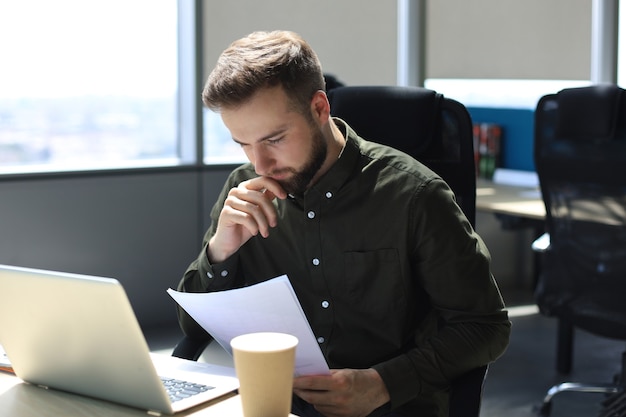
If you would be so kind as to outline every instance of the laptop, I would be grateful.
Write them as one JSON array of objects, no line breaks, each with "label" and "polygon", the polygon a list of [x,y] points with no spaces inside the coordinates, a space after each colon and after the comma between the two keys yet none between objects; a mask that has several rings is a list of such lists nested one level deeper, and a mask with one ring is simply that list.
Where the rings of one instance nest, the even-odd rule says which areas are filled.
[{"label": "laptop", "polygon": [[[0,265],[0,345],[4,348],[16,375],[23,380],[32,384],[101,399],[145,410],[152,414],[173,414],[206,402],[228,396],[238,388],[238,381],[232,368],[184,360],[164,355],[151,354],[125,291],[116,279]],[[168,394],[165,385],[183,387],[183,392]]]}]

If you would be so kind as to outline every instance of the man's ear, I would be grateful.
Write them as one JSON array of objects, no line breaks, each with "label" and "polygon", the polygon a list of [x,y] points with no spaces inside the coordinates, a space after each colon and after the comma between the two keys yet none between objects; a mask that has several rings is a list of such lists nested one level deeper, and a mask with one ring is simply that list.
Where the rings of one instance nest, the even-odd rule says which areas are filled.
[{"label": "man's ear", "polygon": [[330,105],[327,97],[325,92],[319,89],[314,95],[311,102],[311,110],[314,118],[322,124],[326,123],[330,117]]}]

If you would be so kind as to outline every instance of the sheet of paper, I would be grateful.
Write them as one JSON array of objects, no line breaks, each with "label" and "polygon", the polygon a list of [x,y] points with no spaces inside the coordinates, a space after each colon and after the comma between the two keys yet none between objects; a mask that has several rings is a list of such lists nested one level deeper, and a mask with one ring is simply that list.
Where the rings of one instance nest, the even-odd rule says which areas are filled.
[{"label": "sheet of paper", "polygon": [[287,276],[284,275],[249,287],[226,291],[203,293],[185,293],[167,289],[170,296],[214,338],[223,348],[232,354],[230,340],[238,335],[256,332],[281,332],[296,336],[299,340],[296,352],[295,375],[329,374],[329,369],[295,293]]}]

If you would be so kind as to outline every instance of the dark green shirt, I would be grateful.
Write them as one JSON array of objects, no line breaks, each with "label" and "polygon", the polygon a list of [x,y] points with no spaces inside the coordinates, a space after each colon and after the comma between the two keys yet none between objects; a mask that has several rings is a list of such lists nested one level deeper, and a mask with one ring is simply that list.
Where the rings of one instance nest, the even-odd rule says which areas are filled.
[{"label": "dark green shirt", "polygon": [[[508,343],[510,325],[499,290],[490,271],[490,254],[459,208],[450,189],[444,181],[425,166],[397,150],[361,139],[343,121],[334,120],[346,136],[346,144],[338,160],[320,180],[303,195],[275,201],[279,224],[271,230],[269,238],[253,237],[234,255],[223,263],[211,265],[206,255],[206,245],[216,228],[218,218],[228,191],[243,181],[257,176],[251,164],[242,165],[231,173],[211,214],[212,224],[206,234],[201,255],[190,265],[178,289],[190,292],[216,291],[250,285],[284,274],[288,275],[330,368],[374,368],[380,373],[391,395],[391,408],[406,415],[434,416],[446,415],[447,389],[451,380],[471,369],[493,361],[502,354]],[[200,330],[184,312],[180,312],[181,327],[191,336]]]}]

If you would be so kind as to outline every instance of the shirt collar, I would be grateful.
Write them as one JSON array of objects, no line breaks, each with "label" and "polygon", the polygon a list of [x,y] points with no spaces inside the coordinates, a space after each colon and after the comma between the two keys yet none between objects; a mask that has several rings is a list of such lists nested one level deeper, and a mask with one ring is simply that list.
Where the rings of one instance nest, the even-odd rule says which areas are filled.
[{"label": "shirt collar", "polygon": [[306,191],[304,197],[306,198],[313,194],[330,195],[335,195],[352,176],[361,152],[359,144],[360,139],[351,127],[344,121],[338,118],[332,118],[333,121],[345,137],[345,145],[339,156],[338,160],[330,168],[310,189]]}]

